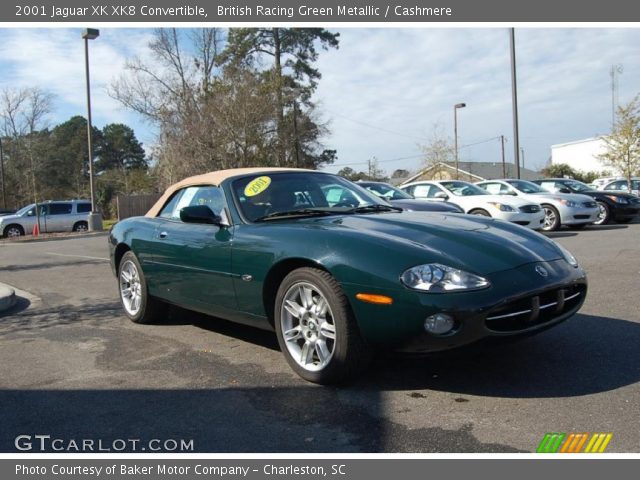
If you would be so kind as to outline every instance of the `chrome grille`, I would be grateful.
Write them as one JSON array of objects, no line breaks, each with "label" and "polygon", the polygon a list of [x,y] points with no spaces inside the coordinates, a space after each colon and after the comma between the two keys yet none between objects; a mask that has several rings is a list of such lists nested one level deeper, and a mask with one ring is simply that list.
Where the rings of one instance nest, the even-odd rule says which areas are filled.
[{"label": "chrome grille", "polygon": [[552,321],[577,306],[585,294],[585,285],[575,285],[569,287],[545,291],[537,295],[527,297],[513,301],[490,312],[486,319],[487,328],[499,332],[512,332],[526,329]]}]

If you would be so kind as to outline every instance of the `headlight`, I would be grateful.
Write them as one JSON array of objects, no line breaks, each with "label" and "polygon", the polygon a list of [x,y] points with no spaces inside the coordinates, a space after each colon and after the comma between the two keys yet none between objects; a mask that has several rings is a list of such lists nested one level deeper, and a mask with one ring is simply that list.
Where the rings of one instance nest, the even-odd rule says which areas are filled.
[{"label": "headlight", "polygon": [[501,203],[495,202],[489,202],[489,204],[493,206],[497,209],[501,211],[508,212],[514,212],[516,211],[512,206]]},{"label": "headlight", "polygon": [[561,245],[557,243],[556,244],[557,248],[558,247],[562,254],[564,258],[569,264],[575,268],[579,266],[577,261],[575,257],[565,248]]},{"label": "headlight", "polygon": [[623,204],[629,204],[629,202],[627,198],[621,197],[614,195],[607,195],[605,196],[616,203]]},{"label": "headlight", "polygon": [[566,206],[571,208],[575,208],[579,206],[579,205],[577,202],[569,200],[562,198],[556,198],[554,199],[558,201],[562,204]]},{"label": "headlight", "polygon": [[476,290],[486,288],[490,286],[489,280],[474,274],[470,273],[441,264],[434,263],[413,267],[405,271],[401,276],[401,282],[406,286],[412,289],[437,293],[466,290]]}]

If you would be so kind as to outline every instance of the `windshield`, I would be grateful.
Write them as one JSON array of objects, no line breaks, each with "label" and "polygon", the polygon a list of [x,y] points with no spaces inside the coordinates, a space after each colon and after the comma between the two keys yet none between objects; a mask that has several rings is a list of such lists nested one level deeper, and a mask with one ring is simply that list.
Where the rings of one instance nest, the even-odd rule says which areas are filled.
[{"label": "windshield", "polygon": [[329,174],[305,172],[288,172],[263,175],[258,174],[241,178],[232,182],[232,190],[242,214],[248,220],[252,222],[269,217],[275,218],[284,217],[288,211],[300,216],[318,214],[332,214],[351,213],[354,209],[362,207],[381,206],[389,209],[388,205],[371,193],[357,185],[341,177]]},{"label": "windshield", "polygon": [[452,193],[457,196],[466,196],[485,195],[489,195],[486,191],[479,187],[470,183],[465,182],[461,181],[443,181],[439,183]]},{"label": "windshield", "polygon": [[516,189],[526,194],[545,193],[549,193],[538,185],[534,183],[528,181],[520,180],[514,180],[506,182]]},{"label": "windshield", "polygon": [[378,196],[387,200],[392,200],[413,199],[413,197],[407,193],[399,189],[387,184],[381,183],[363,183],[358,184],[367,190]]},{"label": "windshield", "polygon": [[571,190],[575,192],[576,192],[590,191],[594,189],[585,184],[581,182],[573,180],[569,181],[566,181],[562,184],[567,187]]},{"label": "windshield", "polygon": [[15,215],[20,216],[24,215],[26,213],[36,205],[32,204],[24,207],[16,212]]}]

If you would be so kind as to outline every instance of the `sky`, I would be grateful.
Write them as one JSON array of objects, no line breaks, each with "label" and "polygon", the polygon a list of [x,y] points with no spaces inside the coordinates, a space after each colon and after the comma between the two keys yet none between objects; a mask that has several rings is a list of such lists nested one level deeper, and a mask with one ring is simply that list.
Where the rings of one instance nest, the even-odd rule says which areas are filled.
[{"label": "sky", "polygon": [[[368,158],[377,158],[380,167],[390,174],[397,168],[416,170],[422,163],[421,146],[428,143],[434,132],[453,138],[453,104],[464,102],[468,107],[458,110],[458,130],[461,161],[501,161],[499,135],[506,135],[506,161],[513,161],[513,139],[509,43],[508,28],[340,28],[340,49],[321,52],[317,65],[322,75],[315,97],[322,120],[328,124],[330,132],[324,140],[325,147],[338,150],[338,161],[326,170],[334,172],[345,166],[365,171]],[[540,169],[550,157],[550,145],[578,140],[606,133],[610,130],[612,101],[610,69],[612,65],[623,65],[623,73],[618,76],[618,97],[621,104],[630,101],[640,90],[640,29],[602,28],[517,28],[516,35],[520,144],[524,151],[525,167]],[[74,115],[86,115],[84,64],[84,46],[79,29],[48,29],[0,28],[0,88],[37,86],[55,94],[54,111],[48,120],[54,125]],[[134,56],[146,57],[152,29],[102,28],[99,38],[90,43],[93,122],[98,128],[113,122],[130,124],[146,147],[154,143],[155,131],[136,114],[126,110],[107,94],[108,86],[123,72],[126,60]]]}]

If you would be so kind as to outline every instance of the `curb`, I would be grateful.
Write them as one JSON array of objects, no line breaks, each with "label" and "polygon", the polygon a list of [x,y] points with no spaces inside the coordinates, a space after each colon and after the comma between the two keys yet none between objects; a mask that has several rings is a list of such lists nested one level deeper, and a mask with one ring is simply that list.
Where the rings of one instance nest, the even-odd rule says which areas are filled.
[{"label": "curb", "polygon": [[31,243],[53,241],[58,241],[81,238],[93,237],[108,236],[109,232],[107,231],[103,231],[99,232],[94,232],[83,234],[76,234],[70,235],[49,237],[35,238],[30,238],[18,240],[12,240],[0,239],[0,245],[5,244],[16,244]]},{"label": "curb", "polygon": [[17,299],[15,294],[15,290],[13,288],[0,284],[0,313],[11,308],[15,305]]}]

